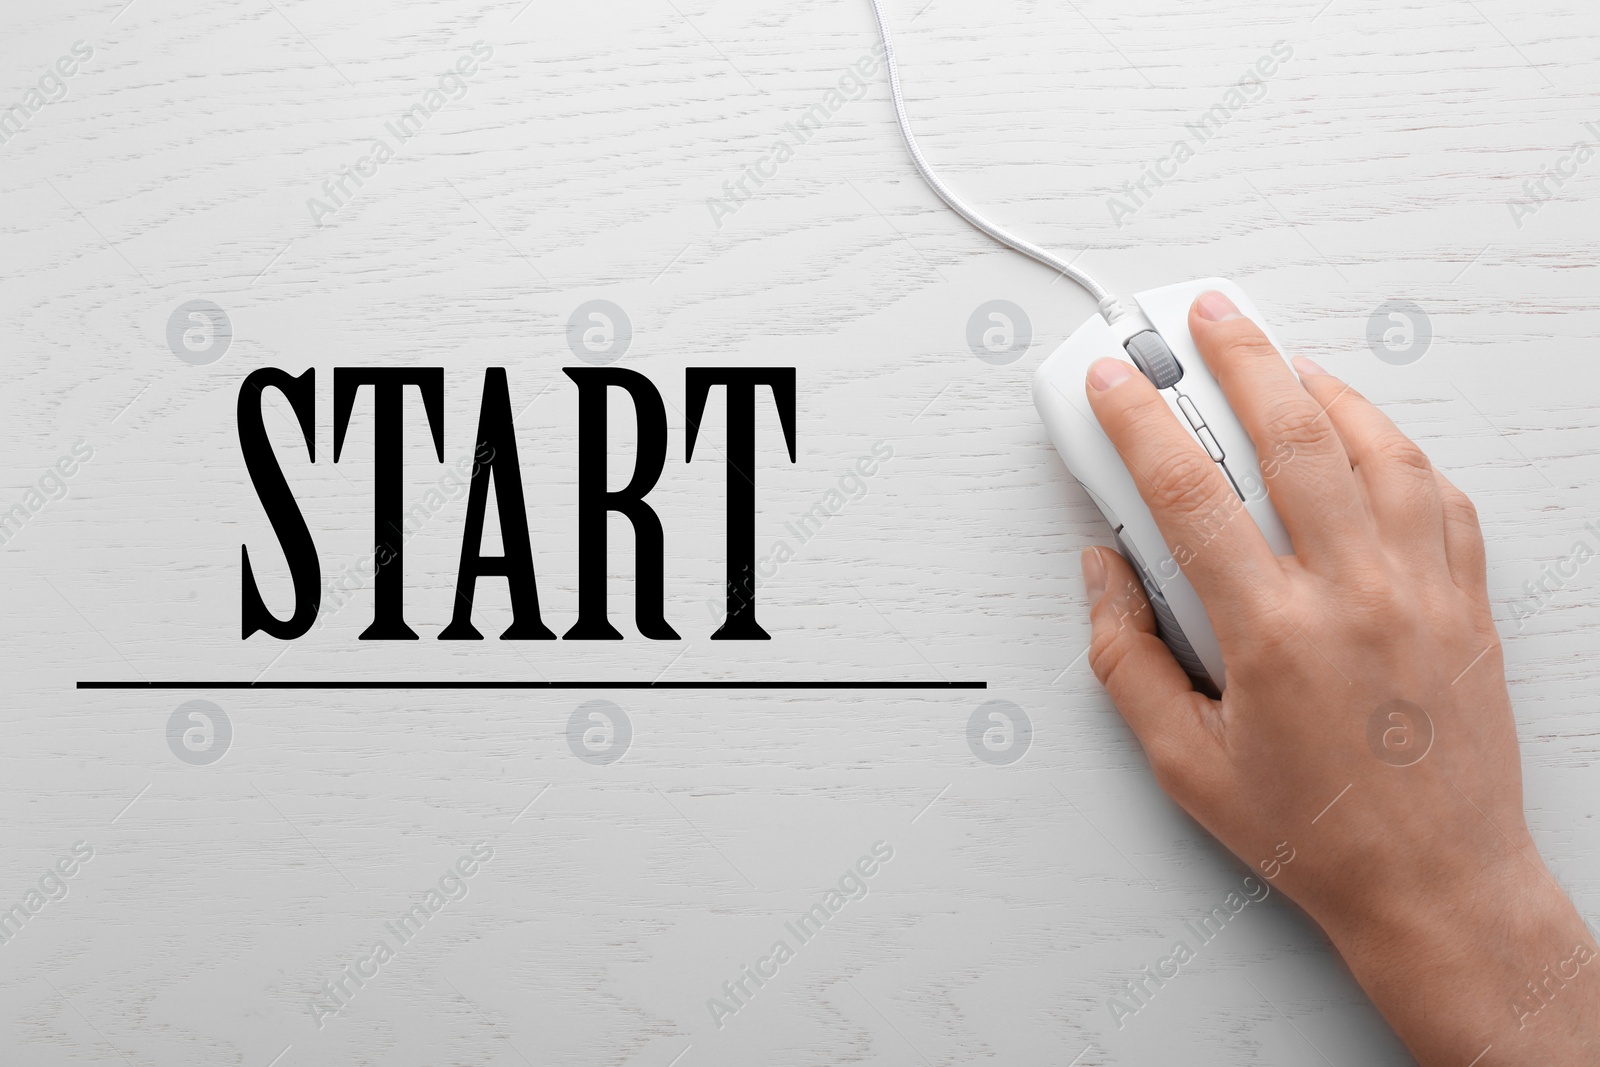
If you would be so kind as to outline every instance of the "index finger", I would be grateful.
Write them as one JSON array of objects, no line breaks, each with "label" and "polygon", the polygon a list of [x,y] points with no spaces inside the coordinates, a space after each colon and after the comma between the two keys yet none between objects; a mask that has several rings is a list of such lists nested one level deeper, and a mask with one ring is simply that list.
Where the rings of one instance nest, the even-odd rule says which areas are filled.
[{"label": "index finger", "polygon": [[[1104,432],[1122,457],[1173,556],[1205,604],[1214,627],[1224,628],[1224,618],[1238,612],[1219,610],[1230,605],[1263,607],[1281,579],[1281,566],[1227,478],[1189,432],[1181,426],[1152,383],[1126,362],[1108,357],[1091,366],[1086,385],[1087,397]],[[1259,612],[1249,608],[1241,613],[1252,618]]]}]

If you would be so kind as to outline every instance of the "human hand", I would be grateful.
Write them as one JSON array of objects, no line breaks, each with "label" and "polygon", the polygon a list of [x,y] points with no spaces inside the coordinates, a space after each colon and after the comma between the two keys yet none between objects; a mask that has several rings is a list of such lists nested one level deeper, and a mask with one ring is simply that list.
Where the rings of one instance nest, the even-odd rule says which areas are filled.
[{"label": "human hand", "polygon": [[1473,505],[1378,408],[1307,359],[1296,360],[1298,380],[1264,335],[1221,294],[1207,293],[1190,310],[1191,335],[1259,451],[1269,494],[1294,543],[1294,556],[1275,557],[1224,477],[1146,379],[1120,360],[1102,360],[1090,369],[1087,396],[1105,432],[1124,458],[1169,545],[1204,545],[1183,562],[1221,644],[1227,683],[1220,701],[1199,694],[1156,634],[1155,618],[1133,569],[1115,552],[1092,547],[1082,560],[1094,628],[1089,663],[1140,740],[1162,788],[1242,860],[1299,903],[1326,931],[1360,982],[1422,1063],[1456,1064],[1592,1063],[1600,1032],[1600,950],[1543,863],[1526,827],[1516,732],[1486,586],[1484,546]]}]

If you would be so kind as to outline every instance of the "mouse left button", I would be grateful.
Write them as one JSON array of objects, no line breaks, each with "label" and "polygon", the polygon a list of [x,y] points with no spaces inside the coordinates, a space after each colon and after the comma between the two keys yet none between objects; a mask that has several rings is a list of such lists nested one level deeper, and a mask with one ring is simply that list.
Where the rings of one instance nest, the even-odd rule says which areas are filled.
[{"label": "mouse left button", "polygon": [[1136,334],[1125,343],[1124,347],[1137,366],[1158,389],[1170,388],[1183,378],[1184,370],[1170,348],[1157,332],[1149,329]]}]

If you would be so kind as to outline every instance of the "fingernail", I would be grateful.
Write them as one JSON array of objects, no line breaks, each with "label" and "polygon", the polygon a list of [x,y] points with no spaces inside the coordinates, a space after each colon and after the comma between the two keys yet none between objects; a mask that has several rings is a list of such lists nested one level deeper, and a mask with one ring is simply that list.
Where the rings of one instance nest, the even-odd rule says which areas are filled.
[{"label": "fingernail", "polygon": [[1133,368],[1128,364],[1115,358],[1105,358],[1098,361],[1091,366],[1088,378],[1090,385],[1097,391],[1106,391],[1128,379],[1131,375]]},{"label": "fingernail", "polygon": [[1225,321],[1242,317],[1236,305],[1224,294],[1214,291],[1208,291],[1195,300],[1195,306],[1201,318],[1213,321]]},{"label": "fingernail", "polygon": [[1098,602],[1104,593],[1107,583],[1107,572],[1098,548],[1091,547],[1084,550],[1081,561],[1086,594],[1091,606]]},{"label": "fingernail", "polygon": [[1309,357],[1295,356],[1292,361],[1295,368],[1302,377],[1309,375],[1328,375],[1327,371]]}]

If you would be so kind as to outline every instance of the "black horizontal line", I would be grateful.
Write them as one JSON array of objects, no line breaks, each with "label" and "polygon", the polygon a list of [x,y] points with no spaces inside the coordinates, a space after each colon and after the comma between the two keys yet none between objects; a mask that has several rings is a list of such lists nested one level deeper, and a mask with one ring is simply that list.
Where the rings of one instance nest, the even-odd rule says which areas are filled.
[{"label": "black horizontal line", "polygon": [[611,680],[582,681],[470,680],[341,680],[215,681],[80,681],[75,684],[78,690],[539,690],[974,690],[987,689],[987,681],[930,681],[908,680],[891,681],[813,680],[789,681],[744,680],[664,681]]}]

